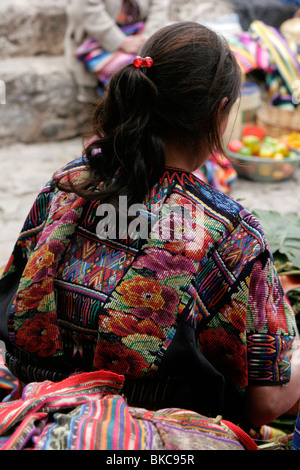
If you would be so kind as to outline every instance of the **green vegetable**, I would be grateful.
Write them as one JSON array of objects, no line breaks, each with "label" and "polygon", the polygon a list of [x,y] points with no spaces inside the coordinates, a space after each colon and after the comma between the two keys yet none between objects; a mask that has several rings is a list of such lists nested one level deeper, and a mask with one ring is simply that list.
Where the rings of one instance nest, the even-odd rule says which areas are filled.
[{"label": "green vegetable", "polygon": [[[277,270],[279,274],[292,275],[299,275],[300,280],[300,219],[299,215],[295,213],[284,215],[274,211],[255,209],[252,212],[259,221],[269,243]],[[286,294],[290,302],[296,317],[297,328],[300,330],[300,287],[290,288]]]},{"label": "green vegetable", "polygon": [[269,243],[278,271],[293,271],[293,274],[300,274],[300,216],[296,213],[286,214],[284,215],[274,211],[255,209],[252,212],[259,221]]},{"label": "green vegetable", "polygon": [[[296,315],[300,313],[300,287],[296,287],[291,289],[287,292],[287,296],[293,307],[293,309]],[[300,315],[297,317],[300,322]]]}]

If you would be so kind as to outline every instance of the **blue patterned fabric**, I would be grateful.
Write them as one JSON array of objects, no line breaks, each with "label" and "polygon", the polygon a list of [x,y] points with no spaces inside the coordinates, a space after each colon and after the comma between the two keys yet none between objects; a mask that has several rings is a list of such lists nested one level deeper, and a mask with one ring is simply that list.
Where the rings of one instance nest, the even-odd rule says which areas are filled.
[{"label": "blue patterned fabric", "polygon": [[298,413],[295,425],[295,428],[293,438],[293,450],[300,450],[300,413]]}]

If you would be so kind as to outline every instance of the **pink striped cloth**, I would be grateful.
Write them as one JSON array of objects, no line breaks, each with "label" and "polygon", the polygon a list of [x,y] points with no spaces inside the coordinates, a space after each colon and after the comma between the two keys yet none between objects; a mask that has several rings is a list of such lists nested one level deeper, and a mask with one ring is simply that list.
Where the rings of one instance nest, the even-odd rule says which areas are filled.
[{"label": "pink striped cloth", "polygon": [[[75,57],[84,63],[89,71],[96,73],[99,80],[102,84],[106,86],[110,78],[113,74],[115,72],[123,66],[132,62],[136,54],[128,54],[121,51],[121,50],[111,53],[102,48],[98,41],[92,38],[86,40],[75,52]],[[137,23],[121,27],[121,30],[127,35],[140,34],[144,27],[144,22],[139,22]]]}]

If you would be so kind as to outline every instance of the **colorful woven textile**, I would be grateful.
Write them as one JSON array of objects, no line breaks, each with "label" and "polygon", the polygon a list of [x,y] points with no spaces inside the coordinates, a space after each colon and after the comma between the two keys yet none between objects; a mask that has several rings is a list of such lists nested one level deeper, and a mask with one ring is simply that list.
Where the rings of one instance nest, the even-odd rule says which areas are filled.
[{"label": "colorful woven textile", "polygon": [[243,72],[247,73],[256,69],[262,69],[265,73],[268,90],[268,101],[270,105],[283,106],[294,109],[298,104],[293,102],[294,85],[300,78],[300,66],[298,58],[295,52],[289,43],[276,28],[267,25],[260,21],[253,21],[248,31],[229,39],[231,47],[234,52]]},{"label": "colorful woven textile", "polygon": [[[134,232],[135,224],[129,224],[129,232],[115,238],[99,238],[100,215],[101,205],[99,201],[87,201],[73,194],[56,190],[52,180],[39,194],[29,214],[0,282],[0,304],[10,303],[7,288],[23,272],[16,297],[9,312],[7,331],[1,330],[2,337],[7,336],[8,364],[13,374],[25,382],[48,379],[59,380],[77,370],[85,371],[106,369],[125,376],[126,381],[160,377],[159,373],[182,375],[183,390],[178,395],[182,409],[191,406],[199,413],[210,402],[218,408],[221,403],[213,403],[215,394],[222,390],[221,385],[215,386],[212,377],[220,384],[219,375],[225,377],[226,419],[239,419],[248,383],[282,384],[290,380],[290,365],[285,353],[290,347],[296,331],[294,314],[284,296],[267,242],[257,220],[238,203],[200,180],[192,174],[167,167],[165,172],[146,198],[138,219],[140,226],[150,230],[146,235]],[[59,175],[65,176],[70,170],[72,177],[83,181],[87,174],[84,162],[81,158],[66,167]],[[173,390],[165,406],[174,406],[175,394]],[[164,393],[153,393],[153,400],[163,400]],[[207,398],[199,398],[204,390],[209,390]],[[170,212],[173,222],[170,228]]]},{"label": "colorful woven textile", "polygon": [[269,52],[271,59],[276,66],[277,69],[289,91],[292,94],[294,90],[293,87],[293,83],[300,78],[300,65],[294,53],[289,46],[287,41],[280,33],[277,29],[264,24],[264,22],[254,21],[251,26],[251,30]]},{"label": "colorful woven textile", "polygon": [[227,194],[230,193],[231,188],[233,183],[237,177],[237,173],[228,159],[223,156],[217,154],[211,157],[197,170],[194,173],[198,178],[207,183],[216,189],[222,191]]},{"label": "colorful woven textile", "polygon": [[[76,58],[84,63],[88,70],[95,73],[103,86],[106,86],[109,81],[112,74],[126,64],[131,63],[136,54],[129,54],[125,53],[120,50],[113,52],[109,52],[102,48],[101,44],[93,38],[89,38],[78,48],[76,50],[74,54]],[[123,5],[120,13],[116,21],[123,33],[127,35],[140,34],[144,27],[144,22],[139,21],[139,9],[135,1],[131,0],[123,0]]]},{"label": "colorful woven textile", "polygon": [[230,423],[224,423],[219,419],[213,420],[187,410],[173,409],[160,410],[156,412],[130,407],[119,393],[124,377],[108,372],[100,371],[76,375],[58,383],[49,382],[29,384],[24,390],[21,398],[0,405],[0,450],[173,450],[231,450],[258,449],[253,440],[236,426],[230,431]]},{"label": "colorful woven textile", "polygon": [[[94,39],[87,39],[75,52],[75,56],[87,66],[90,71],[96,73],[99,80],[105,87],[109,81],[112,74],[123,66],[132,62],[136,54],[128,54],[119,50],[111,53],[103,49],[99,43],[99,42]],[[136,34],[141,32],[145,24],[140,22],[133,25],[122,27],[122,31],[126,34]]]},{"label": "colorful woven textile", "polygon": [[257,429],[251,429],[250,436],[257,442],[263,443],[265,442],[272,441],[276,440],[276,439],[286,435],[286,433],[280,429],[267,425],[264,425]]}]

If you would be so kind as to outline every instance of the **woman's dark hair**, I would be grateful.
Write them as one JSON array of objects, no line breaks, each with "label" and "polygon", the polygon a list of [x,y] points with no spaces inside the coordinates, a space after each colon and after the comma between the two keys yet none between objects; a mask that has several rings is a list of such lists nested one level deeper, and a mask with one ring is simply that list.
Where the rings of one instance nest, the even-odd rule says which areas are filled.
[{"label": "woman's dark hair", "polygon": [[[89,170],[89,179],[83,184],[79,185],[69,180],[69,186],[58,181],[58,186],[65,190],[69,189],[88,199],[113,200],[120,195],[127,195],[129,203],[142,202],[151,187],[162,175],[165,165],[165,142],[170,141],[179,146],[225,153],[220,132],[220,104],[222,99],[228,97],[228,102],[222,112],[227,114],[239,95],[240,87],[240,70],[233,54],[223,38],[203,25],[191,22],[172,24],[163,28],[146,41],[140,55],[144,57],[149,56],[154,60],[151,68],[137,68],[131,63],[115,73],[112,77],[105,95],[95,110],[91,135],[93,139],[88,144],[84,151]],[[100,192],[96,188],[104,181],[106,186]]]}]

